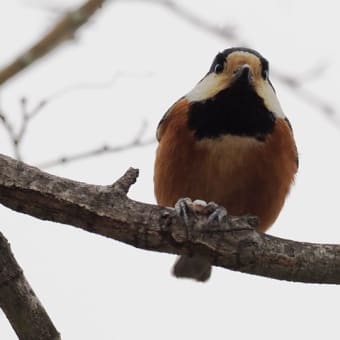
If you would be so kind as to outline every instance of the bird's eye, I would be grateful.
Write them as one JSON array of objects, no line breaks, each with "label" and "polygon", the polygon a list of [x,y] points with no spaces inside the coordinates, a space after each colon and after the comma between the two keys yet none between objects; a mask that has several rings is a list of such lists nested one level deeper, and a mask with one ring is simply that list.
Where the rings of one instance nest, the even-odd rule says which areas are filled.
[{"label": "bird's eye", "polygon": [[223,71],[224,67],[224,65],[219,63],[215,65],[214,72],[217,74],[221,73]]},{"label": "bird's eye", "polygon": [[267,69],[268,70],[264,70],[263,69],[262,74],[263,79],[268,80],[269,76],[269,70]]}]

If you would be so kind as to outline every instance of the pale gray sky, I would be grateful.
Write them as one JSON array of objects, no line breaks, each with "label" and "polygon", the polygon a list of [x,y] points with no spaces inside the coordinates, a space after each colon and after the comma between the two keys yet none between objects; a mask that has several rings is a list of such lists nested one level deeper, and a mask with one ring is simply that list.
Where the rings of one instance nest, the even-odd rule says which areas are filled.
[{"label": "pale gray sky", "polygon": [[[265,340],[294,338],[333,339],[338,335],[339,287],[282,282],[215,268],[211,280],[206,284],[174,279],[169,273],[175,256],[144,251],[70,227],[42,221],[13,212],[0,206],[1,230],[10,241],[12,248],[26,275],[64,339],[105,340],[150,339],[239,339],[252,338]],[[13,121],[18,121],[20,114],[19,97],[26,96],[33,107],[38,101],[73,85],[88,83],[107,83],[118,72],[125,72],[128,76],[118,78],[110,87],[76,90],[55,99],[32,122],[25,140],[23,151],[26,163],[36,164],[58,156],[88,149],[108,143],[113,145],[128,141],[138,130],[143,119],[149,121],[146,137],[153,136],[159,119],[173,102],[191,89],[207,70],[216,52],[236,44],[199,29],[161,7],[140,2],[117,1],[99,12],[77,36],[76,41],[65,44],[54,53],[13,79],[0,90],[0,104]],[[329,0],[316,2],[306,1],[208,1],[187,0],[179,3],[215,25],[232,25],[241,41],[256,49],[269,59],[273,69],[304,79],[303,89],[311,91],[337,109],[340,109],[339,82],[340,69],[338,41],[339,24],[337,2]],[[269,233],[278,236],[301,241],[340,243],[340,226],[338,220],[340,163],[339,159],[340,127],[272,76],[283,109],[293,125],[300,155],[300,168],[295,185],[281,215]],[[141,168],[140,178],[131,190],[130,197],[145,202],[154,202],[152,176],[155,145],[91,159],[49,169],[54,174],[90,183],[105,184],[112,183],[130,166]],[[54,22],[55,14],[26,4],[51,4],[48,0],[23,1],[2,1],[0,5],[0,67],[37,39]],[[4,316],[0,312],[0,340],[8,340],[16,338]],[[4,129],[0,127],[0,152],[10,155],[12,151]],[[320,65],[328,65],[320,77],[307,77],[311,70]],[[81,3],[81,1],[54,1],[55,4]]]}]

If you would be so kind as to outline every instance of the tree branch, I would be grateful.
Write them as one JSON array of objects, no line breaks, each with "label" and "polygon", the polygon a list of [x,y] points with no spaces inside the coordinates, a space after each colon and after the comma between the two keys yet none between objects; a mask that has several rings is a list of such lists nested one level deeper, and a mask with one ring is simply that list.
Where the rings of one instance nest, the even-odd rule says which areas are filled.
[{"label": "tree branch", "polygon": [[108,186],[90,185],[54,176],[5,156],[0,156],[0,166],[3,170],[0,174],[0,202],[10,208],[38,218],[67,224],[144,249],[175,254],[185,254],[196,252],[209,257],[213,265],[247,273],[280,279],[303,282],[340,284],[340,245],[315,244],[291,241],[256,232],[252,227],[253,221],[248,216],[238,217],[229,217],[225,223],[210,231],[205,228],[207,216],[193,216],[192,227],[186,227],[173,209],[131,200],[126,195],[128,188],[135,180],[138,173],[131,168],[117,183]]},{"label": "tree branch", "polygon": [[104,4],[105,0],[88,0],[78,8],[70,12],[63,16],[49,32],[33,45],[33,46],[23,53],[12,62],[0,70],[0,85],[1,85],[18,73],[30,65],[56,48],[59,44],[73,36],[76,31],[85,23],[86,23],[91,16]]},{"label": "tree branch", "polygon": [[9,320],[19,339],[30,340],[58,340],[60,337],[52,322],[24,276],[22,270],[16,261],[10,249],[10,245],[4,236],[0,232],[0,306]]}]

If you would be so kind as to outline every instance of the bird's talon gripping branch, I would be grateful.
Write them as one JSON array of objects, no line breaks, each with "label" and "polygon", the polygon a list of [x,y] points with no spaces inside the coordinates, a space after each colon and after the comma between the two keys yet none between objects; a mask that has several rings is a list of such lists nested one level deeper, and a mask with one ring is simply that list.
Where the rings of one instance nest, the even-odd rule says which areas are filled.
[{"label": "bird's talon gripping branch", "polygon": [[[192,242],[203,233],[216,231],[219,232],[224,231],[228,229],[227,220],[227,212],[225,208],[220,206],[213,202],[206,203],[204,200],[197,200],[193,201],[189,198],[181,198],[176,202],[175,207],[176,212],[183,220],[186,227],[184,232],[176,230],[172,235],[177,242],[183,242],[188,241]],[[211,264],[209,259],[199,254],[194,253],[190,253],[185,255],[180,256],[176,262],[172,273],[177,277],[185,277],[192,278],[198,281],[205,281],[210,277],[211,271]],[[203,223],[198,223],[199,217],[203,217]]]},{"label": "bird's talon gripping branch", "polygon": [[[211,231],[213,230],[226,229],[221,226],[227,224],[227,212],[224,207],[220,206],[213,202],[206,203],[205,201],[201,200],[197,200],[193,201],[189,198],[182,198],[177,201],[175,205],[175,209],[178,215],[182,218],[184,222],[187,227],[191,226],[193,230],[198,231]],[[199,215],[207,217],[205,223],[200,225],[196,225],[196,221],[198,216]]]},{"label": "bird's talon gripping branch", "polygon": [[207,206],[208,211],[210,212],[209,215],[207,223],[208,226],[216,226],[223,225],[228,222],[227,221],[227,211],[224,207],[220,206],[213,202],[210,202]]},{"label": "bird's talon gripping branch", "polygon": [[183,220],[186,226],[192,225],[192,221],[194,216],[195,216],[195,213],[193,209],[193,203],[191,199],[189,198],[182,198],[177,201],[175,205],[175,209],[177,213]]}]

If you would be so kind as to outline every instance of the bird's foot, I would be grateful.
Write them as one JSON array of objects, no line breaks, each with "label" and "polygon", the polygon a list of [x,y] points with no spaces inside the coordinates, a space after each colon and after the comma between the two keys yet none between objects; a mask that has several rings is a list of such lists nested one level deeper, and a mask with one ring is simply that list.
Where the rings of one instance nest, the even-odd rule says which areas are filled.
[{"label": "bird's foot", "polygon": [[189,198],[183,198],[179,199],[175,205],[175,209],[179,216],[182,217],[184,222],[186,226],[190,226],[195,223],[198,215],[202,215],[207,217],[203,227],[202,225],[200,230],[210,230],[218,228],[221,224],[225,224],[227,221],[227,212],[224,207],[220,206],[213,202],[208,203],[202,200],[197,200],[193,201]]},{"label": "bird's foot", "polygon": [[224,207],[220,206],[213,202],[208,202],[204,210],[208,217],[206,225],[208,229],[217,228],[215,227],[220,228],[220,226],[225,224],[227,221],[227,211]]},{"label": "bird's foot", "polygon": [[192,224],[192,220],[196,217],[196,214],[193,207],[193,203],[191,199],[189,198],[181,198],[176,202],[175,206],[175,210],[177,213],[183,220],[186,226],[188,226]]}]

